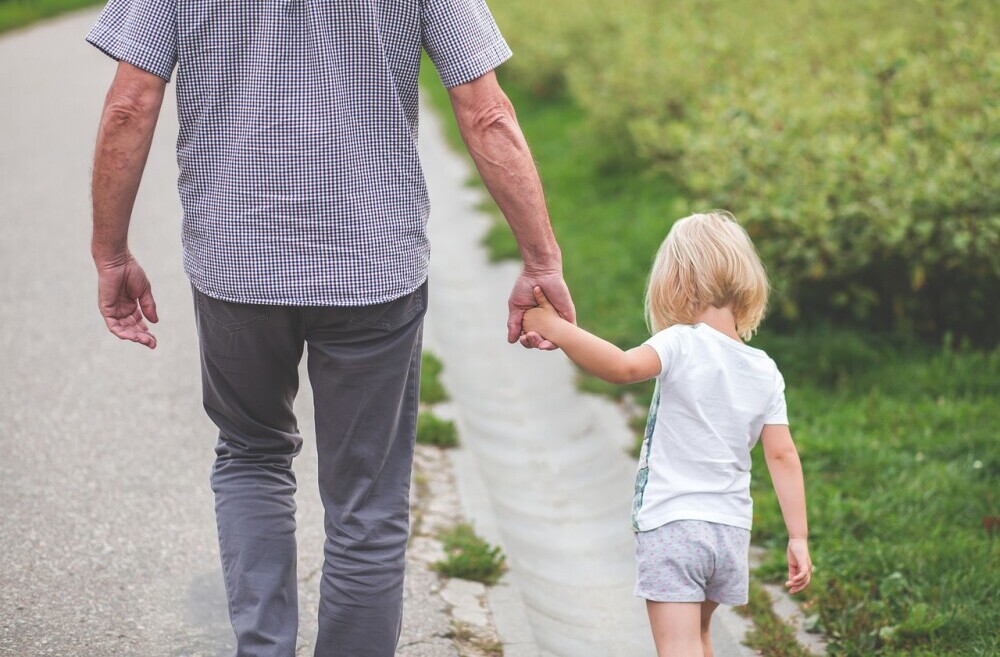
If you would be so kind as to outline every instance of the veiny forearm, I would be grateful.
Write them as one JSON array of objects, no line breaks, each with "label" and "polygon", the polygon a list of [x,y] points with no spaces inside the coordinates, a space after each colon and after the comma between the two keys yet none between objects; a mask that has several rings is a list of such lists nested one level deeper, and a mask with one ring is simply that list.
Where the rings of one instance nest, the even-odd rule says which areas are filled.
[{"label": "veiny forearm", "polygon": [[769,456],[766,460],[788,533],[790,538],[808,538],[808,532],[806,502],[803,473],[800,460],[796,451],[792,449],[773,456]]},{"label": "veiny forearm", "polygon": [[484,183],[508,222],[520,248],[526,269],[544,271],[561,269],[561,256],[550,224],[539,175],[525,139],[517,122],[514,109],[504,94],[498,93],[493,99],[472,111],[459,114],[459,124],[465,142]]},{"label": "veiny forearm", "polygon": [[93,218],[92,253],[96,260],[120,259],[128,254],[127,237],[131,214],[150,148],[162,99],[162,92],[124,93],[113,86],[107,97],[99,128],[94,160],[92,183]]}]

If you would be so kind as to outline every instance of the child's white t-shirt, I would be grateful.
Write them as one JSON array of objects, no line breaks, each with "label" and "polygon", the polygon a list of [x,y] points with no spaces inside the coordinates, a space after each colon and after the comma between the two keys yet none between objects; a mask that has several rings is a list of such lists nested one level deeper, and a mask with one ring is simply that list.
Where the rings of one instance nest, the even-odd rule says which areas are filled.
[{"label": "child's white t-shirt", "polygon": [[645,344],[656,350],[662,365],[650,410],[637,476],[632,518],[635,531],[648,531],[676,520],[701,520],[750,529],[752,522],[752,501],[750,495],[751,452],[765,424],[788,424],[784,391],[784,381],[773,360],[764,351],[748,346],[704,324],[671,326],[651,337]]}]

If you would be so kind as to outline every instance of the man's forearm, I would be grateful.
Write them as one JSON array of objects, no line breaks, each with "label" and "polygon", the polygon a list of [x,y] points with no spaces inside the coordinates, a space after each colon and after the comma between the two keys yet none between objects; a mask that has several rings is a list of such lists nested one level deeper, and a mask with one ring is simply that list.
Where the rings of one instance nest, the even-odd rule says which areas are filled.
[{"label": "man's forearm", "polygon": [[508,222],[519,245],[526,268],[530,270],[559,270],[561,266],[561,255],[550,224],[542,187],[536,167],[509,100],[497,89],[495,94],[473,110],[459,113],[459,125],[469,151],[484,183]]},{"label": "man's forearm", "polygon": [[150,148],[163,95],[162,88],[137,88],[116,79],[107,97],[101,119],[95,151],[92,182],[93,220],[92,254],[96,260],[113,260],[122,258],[128,254],[127,237],[131,214]]}]

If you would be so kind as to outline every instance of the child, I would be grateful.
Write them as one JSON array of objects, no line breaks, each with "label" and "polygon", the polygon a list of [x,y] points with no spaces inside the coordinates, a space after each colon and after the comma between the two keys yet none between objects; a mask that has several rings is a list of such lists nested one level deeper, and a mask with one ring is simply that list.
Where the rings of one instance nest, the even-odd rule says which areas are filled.
[{"label": "child", "polygon": [[764,315],[768,291],[767,278],[749,236],[726,211],[687,216],[675,223],[658,251],[647,289],[646,315],[654,335],[640,347],[624,351],[560,318],[539,288],[534,288],[538,306],[526,312],[523,329],[553,342],[583,369],[609,382],[623,384],[657,378],[640,458],[633,505],[637,568],[636,595],[646,599],[649,618],[659,657],[712,657],[709,623],[717,604],[744,605],[748,597],[748,553],[753,504],[749,493],[752,448],[760,438],[788,532],[788,590],[796,594],[809,584],[812,569],[807,542],[806,506],[801,465],[787,425],[783,378],[766,352],[746,345]]}]

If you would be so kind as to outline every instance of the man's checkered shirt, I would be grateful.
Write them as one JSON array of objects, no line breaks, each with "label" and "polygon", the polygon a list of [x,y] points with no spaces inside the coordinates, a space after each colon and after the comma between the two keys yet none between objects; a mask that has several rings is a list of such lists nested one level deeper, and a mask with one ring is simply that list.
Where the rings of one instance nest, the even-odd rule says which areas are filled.
[{"label": "man's checkered shirt", "polygon": [[177,65],[179,191],[184,211],[182,235],[185,268],[195,287],[211,297],[234,302],[291,305],[369,305],[397,298],[419,288],[428,273],[429,245],[426,230],[429,202],[417,150],[418,78],[422,48],[426,50],[448,88],[473,80],[504,62],[511,54],[483,0],[110,0],[86,39],[109,55],[168,80]]}]

